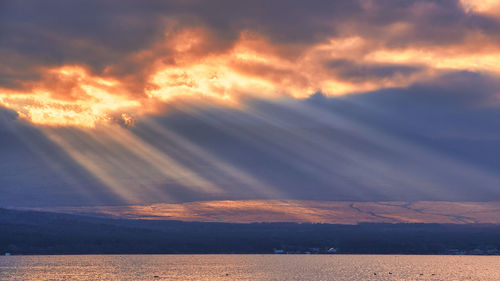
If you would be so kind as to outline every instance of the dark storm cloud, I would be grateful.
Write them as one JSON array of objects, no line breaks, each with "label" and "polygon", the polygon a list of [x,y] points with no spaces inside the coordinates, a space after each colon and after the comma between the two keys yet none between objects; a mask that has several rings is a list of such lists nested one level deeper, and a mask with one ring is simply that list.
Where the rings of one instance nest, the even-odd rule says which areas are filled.
[{"label": "dark storm cloud", "polygon": [[[130,175],[121,173],[119,165],[143,176],[140,183],[148,181],[148,169],[161,169],[168,158],[158,160],[159,166],[140,157],[143,150],[162,153],[223,189],[224,193],[204,194],[165,176],[155,184],[155,191],[178,201],[262,198],[259,184],[273,187],[287,198],[325,200],[499,200],[500,146],[499,66],[500,21],[490,14],[464,10],[459,1],[309,1],[289,0],[263,1],[199,0],[145,1],[9,1],[0,1],[0,87],[24,90],[29,93],[0,93],[0,103],[12,109],[0,108],[0,204],[7,206],[82,204],[81,198],[89,198],[86,202],[110,204],[121,202],[96,175],[86,169],[69,152],[81,153],[80,146],[108,163],[122,180]],[[171,69],[163,78],[166,95],[157,97],[168,110],[155,116],[138,115],[135,126],[121,128],[139,149],[117,137],[109,142],[122,145],[94,148],[105,141],[75,128],[51,128],[71,142],[66,152],[33,124],[82,125],[75,116],[83,118],[87,127],[97,126],[93,118],[119,116],[128,111],[106,111],[120,103],[147,109],[148,102],[130,96],[143,94],[148,89],[162,89],[162,85],[153,85],[151,75]],[[164,101],[181,86],[194,85],[193,81],[207,84],[187,92],[202,95],[201,90],[216,88],[230,98],[236,98],[243,87],[248,93],[241,107],[207,106],[201,102]],[[289,91],[303,97],[315,91],[324,91],[304,100],[255,98],[252,78],[271,87],[269,94]],[[142,191],[144,186],[123,185],[120,191],[136,188],[145,202],[164,202],[164,197]],[[175,39],[188,44],[191,39],[200,41],[187,51],[176,50]],[[249,48],[251,53],[240,52],[244,59],[234,60],[234,46]],[[208,83],[214,77],[213,72],[221,72],[219,76],[226,88]],[[161,136],[163,131],[176,133],[184,142]],[[30,87],[50,92],[46,97],[29,91]],[[387,57],[369,57],[379,50],[388,53]],[[208,155],[200,160],[195,147]],[[90,87],[97,89],[92,97],[85,89]],[[159,124],[160,129],[151,129],[151,120]],[[341,97],[326,97],[347,93],[359,94]],[[38,119],[31,118],[29,109],[33,109]],[[229,173],[227,167],[238,169],[238,173]],[[226,73],[239,75],[224,80]],[[69,65],[78,68],[51,69]]]},{"label": "dark storm cloud", "polygon": [[[113,1],[49,1],[18,0],[12,1],[2,1],[0,12],[0,26],[2,66],[2,86],[11,87],[27,80],[36,79],[40,66],[57,66],[65,64],[82,64],[90,67],[97,73],[101,72],[108,66],[115,66],[113,74],[123,75],[137,73],[149,66],[147,61],[130,61],[129,55],[139,51],[149,49],[154,43],[162,40],[167,26],[176,28],[202,26],[212,32],[218,42],[219,52],[229,47],[238,37],[241,31],[248,30],[264,35],[277,44],[292,45],[301,48],[338,36],[360,36],[373,40],[375,45],[407,46],[412,45],[458,44],[472,33],[488,34],[493,40],[498,40],[499,22],[491,18],[474,14],[466,14],[458,1],[301,1],[297,0],[289,1],[231,1],[227,0],[205,1]],[[405,24],[405,29],[393,30],[394,24]],[[289,47],[290,54],[300,55]]]},{"label": "dark storm cloud", "polygon": [[[482,15],[466,13],[459,1],[399,1],[386,0],[382,1],[366,1],[365,11],[360,18],[353,19],[354,31],[368,37],[379,37],[387,45],[391,47],[404,47],[410,45],[428,46],[439,45],[449,45],[459,43],[472,33],[478,32],[483,33],[487,33],[498,41],[500,38],[498,32],[500,26],[500,22],[496,19]],[[396,24],[404,25],[404,29],[398,30],[390,30]]]},{"label": "dark storm cloud", "polygon": [[396,75],[400,75],[407,76],[422,70],[424,69],[423,67],[406,65],[388,64],[365,64],[347,60],[345,59],[337,59],[328,62],[326,66],[334,70],[337,76],[347,80],[362,81],[368,80],[368,81],[387,78],[390,78]]},{"label": "dark storm cloud", "polygon": [[[340,5],[313,3],[306,4],[300,1],[292,3],[261,1],[217,1],[128,1],[3,1],[0,13],[0,32],[2,40],[1,49],[2,57],[20,56],[20,63],[1,60],[16,72],[22,69],[28,72],[37,72],[36,67],[67,64],[86,64],[99,73],[107,66],[121,63],[131,53],[150,48],[152,44],[163,39],[163,34],[170,20],[177,21],[178,27],[203,26],[213,31],[226,48],[238,37],[241,30],[246,28],[266,33],[274,40],[284,39],[290,41],[299,41],[304,43],[321,33],[330,33],[325,17],[345,13],[345,4]],[[148,66],[140,63],[127,64],[129,73]],[[32,65],[26,65],[23,60],[30,60]],[[3,85],[14,84],[6,80]],[[8,73],[3,68],[1,73]],[[316,21],[311,18],[319,16]]]}]

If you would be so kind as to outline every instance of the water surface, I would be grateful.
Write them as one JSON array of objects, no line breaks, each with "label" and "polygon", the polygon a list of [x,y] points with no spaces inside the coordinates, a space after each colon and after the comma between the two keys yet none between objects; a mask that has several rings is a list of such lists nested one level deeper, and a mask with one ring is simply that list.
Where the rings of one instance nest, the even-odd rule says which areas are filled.
[{"label": "water surface", "polygon": [[204,255],[68,255],[66,256],[20,256],[0,257],[0,280],[500,280],[500,256],[421,256],[399,255]]}]

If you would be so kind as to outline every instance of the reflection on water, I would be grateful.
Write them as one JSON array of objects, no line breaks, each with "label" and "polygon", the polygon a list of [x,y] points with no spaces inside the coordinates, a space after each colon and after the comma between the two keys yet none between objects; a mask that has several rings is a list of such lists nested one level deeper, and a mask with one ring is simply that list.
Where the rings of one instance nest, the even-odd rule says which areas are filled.
[{"label": "reflection on water", "polygon": [[388,255],[384,256],[374,255],[96,255],[78,256],[22,256],[0,257],[0,280],[500,280],[500,257],[496,256],[404,256]]}]

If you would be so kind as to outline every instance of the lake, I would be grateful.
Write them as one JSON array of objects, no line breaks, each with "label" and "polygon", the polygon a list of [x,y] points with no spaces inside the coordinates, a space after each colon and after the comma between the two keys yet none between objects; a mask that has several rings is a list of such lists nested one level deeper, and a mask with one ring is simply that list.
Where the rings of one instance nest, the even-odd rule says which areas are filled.
[{"label": "lake", "polygon": [[57,256],[20,256],[0,257],[0,280],[500,280],[500,256],[424,256],[402,255],[61,255]]}]

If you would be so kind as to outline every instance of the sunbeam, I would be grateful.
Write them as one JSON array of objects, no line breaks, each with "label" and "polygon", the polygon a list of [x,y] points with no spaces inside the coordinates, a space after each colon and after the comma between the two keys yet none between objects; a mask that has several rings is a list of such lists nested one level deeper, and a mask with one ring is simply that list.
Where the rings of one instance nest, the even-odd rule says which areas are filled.
[{"label": "sunbeam", "polygon": [[[9,1],[1,5],[0,88],[0,154],[5,157],[0,160],[0,204],[29,205],[90,205],[151,206],[155,204],[179,204],[175,212],[189,212],[187,202],[212,202],[221,208],[238,209],[237,202],[256,208],[256,212],[273,212],[278,208],[298,209],[290,215],[294,220],[315,221],[320,216],[307,201],[359,202],[455,202],[500,200],[499,128],[496,121],[500,116],[500,37],[499,4],[497,0],[409,1],[375,3],[371,1],[278,1],[266,2],[217,0],[216,4],[200,1],[164,1],[157,3],[108,2],[81,3],[81,17],[92,15],[94,24],[83,22],[75,13],[75,4],[44,3],[44,12],[35,13],[40,7],[31,0]],[[272,201],[272,210],[262,207]],[[32,196],[22,197],[25,189]]]}]

